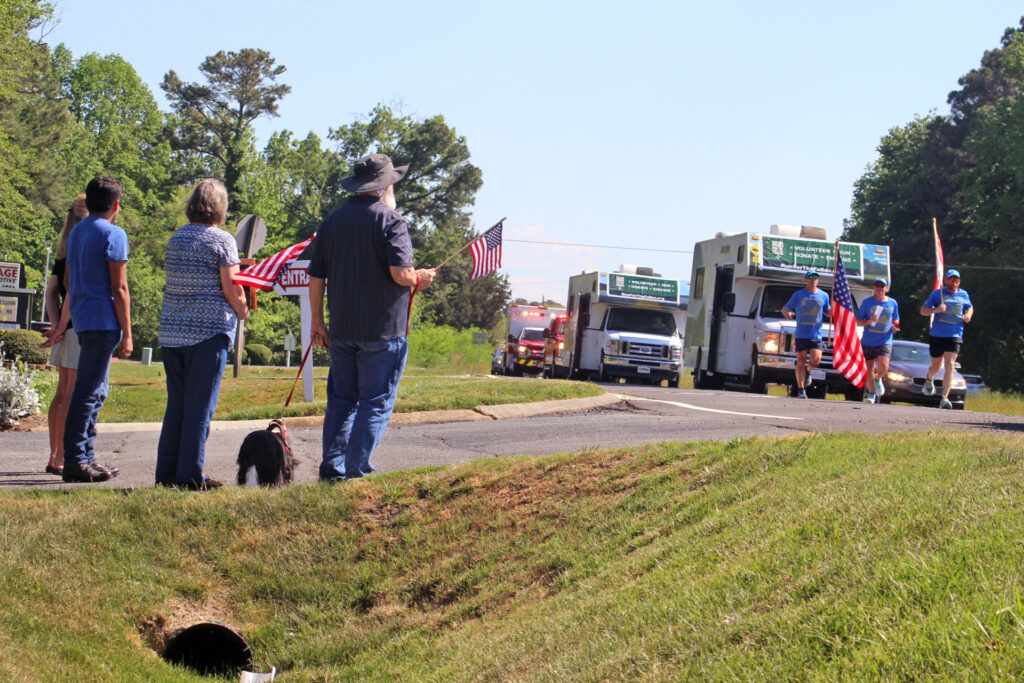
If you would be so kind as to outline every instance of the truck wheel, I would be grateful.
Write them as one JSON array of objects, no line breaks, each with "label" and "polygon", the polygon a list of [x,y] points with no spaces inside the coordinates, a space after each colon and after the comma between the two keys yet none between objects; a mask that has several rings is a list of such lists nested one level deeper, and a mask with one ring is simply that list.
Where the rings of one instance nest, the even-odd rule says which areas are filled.
[{"label": "truck wheel", "polygon": [[767,393],[767,385],[757,365],[753,363],[749,374],[748,389],[751,393],[762,394]]},{"label": "truck wheel", "polygon": [[512,368],[511,374],[515,377],[523,377],[523,369],[517,365]]}]

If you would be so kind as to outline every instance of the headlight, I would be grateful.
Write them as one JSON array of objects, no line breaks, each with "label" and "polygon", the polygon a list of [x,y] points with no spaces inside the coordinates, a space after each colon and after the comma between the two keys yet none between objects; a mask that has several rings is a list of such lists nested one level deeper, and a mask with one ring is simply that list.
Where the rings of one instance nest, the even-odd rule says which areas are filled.
[{"label": "headlight", "polygon": [[520,357],[524,357],[528,356],[530,351],[528,347],[523,346],[519,346],[518,349],[518,354]]},{"label": "headlight", "polygon": [[612,340],[606,342],[604,349],[605,355],[619,355],[619,342],[616,340]]},{"label": "headlight", "polygon": [[763,335],[761,339],[763,348],[765,353],[775,354],[779,352],[779,333],[768,333]]},{"label": "headlight", "polygon": [[887,377],[890,381],[902,383],[907,382],[911,380],[911,378],[899,372],[893,371],[887,372]]},{"label": "headlight", "polygon": [[564,341],[558,343],[558,350],[560,351],[564,349]]},{"label": "headlight", "polygon": [[679,360],[681,356],[681,347],[670,347],[669,356],[670,360]]},{"label": "headlight", "polygon": [[966,389],[966,380],[962,378],[954,378],[952,383],[951,388],[960,389]]}]

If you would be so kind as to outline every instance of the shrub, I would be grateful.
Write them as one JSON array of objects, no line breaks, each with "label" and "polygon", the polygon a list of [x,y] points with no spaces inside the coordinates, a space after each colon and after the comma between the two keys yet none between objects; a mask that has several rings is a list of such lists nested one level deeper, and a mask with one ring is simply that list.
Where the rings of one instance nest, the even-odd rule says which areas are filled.
[{"label": "shrub", "polygon": [[5,354],[5,342],[0,339],[0,429],[6,429],[18,424],[20,419],[39,412],[39,396],[33,385],[37,371],[27,371],[25,363],[16,358],[7,358]]},{"label": "shrub", "polygon": [[264,345],[256,343],[246,345],[244,349],[248,363],[252,365],[269,365],[271,361],[272,355],[271,349]]},{"label": "shrub", "polygon": [[44,342],[44,337],[39,333],[33,330],[19,330],[6,330],[0,331],[0,340],[5,346],[4,352],[8,362],[12,362],[15,358],[20,358],[23,362],[35,364],[44,364],[48,362],[49,356],[49,349],[39,349],[40,344]]}]

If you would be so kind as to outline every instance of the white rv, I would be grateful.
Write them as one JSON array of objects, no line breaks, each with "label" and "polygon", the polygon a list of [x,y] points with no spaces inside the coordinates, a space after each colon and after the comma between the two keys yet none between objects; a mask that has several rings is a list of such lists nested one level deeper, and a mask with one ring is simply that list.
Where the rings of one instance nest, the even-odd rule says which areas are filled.
[{"label": "white rv", "polygon": [[[836,244],[827,240],[824,229],[805,226],[772,225],[770,233],[720,233],[714,238],[695,244],[684,355],[686,366],[692,368],[695,388],[732,388],[764,393],[768,382],[795,386],[794,322],[784,319],[781,310],[793,293],[804,286],[804,273],[812,267],[822,274],[820,286],[831,298]],[[890,280],[889,246],[839,242],[839,247],[855,307],[872,294],[871,285],[877,276]],[[820,367],[811,373],[808,395],[823,398],[826,392],[843,393],[851,400],[859,400],[862,393],[832,368],[832,347],[825,349]],[[831,326],[826,320],[822,328],[823,339],[831,339]]]},{"label": "white rv", "polygon": [[586,271],[569,279],[567,316],[564,331],[564,346],[545,373],[550,376],[606,380],[619,378],[653,382],[668,381],[671,386],[678,383],[681,367],[682,332],[685,328],[686,295],[682,294],[679,281],[661,277],[648,267],[622,266],[615,272]]}]

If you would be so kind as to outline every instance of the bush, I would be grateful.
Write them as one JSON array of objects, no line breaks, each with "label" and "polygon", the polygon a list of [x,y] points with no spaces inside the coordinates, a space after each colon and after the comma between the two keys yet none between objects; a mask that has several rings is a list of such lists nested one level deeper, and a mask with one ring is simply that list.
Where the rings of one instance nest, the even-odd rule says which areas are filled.
[{"label": "bush", "polygon": [[244,350],[246,354],[247,362],[251,365],[260,365],[264,366],[270,364],[273,355],[271,349],[264,345],[255,343],[245,345]]},{"label": "bush", "polygon": [[[39,396],[33,385],[37,371],[27,371],[24,362],[14,362],[14,357],[7,357],[5,350],[6,343],[0,339],[0,429],[5,429],[17,425],[20,419],[35,414],[39,412]],[[9,362],[11,367],[6,367]]]},{"label": "bush", "polygon": [[0,340],[4,345],[4,355],[9,363],[18,358],[24,362],[34,364],[47,364],[49,357],[49,349],[39,349],[40,344],[44,342],[44,337],[35,330],[6,330],[0,331]]}]

